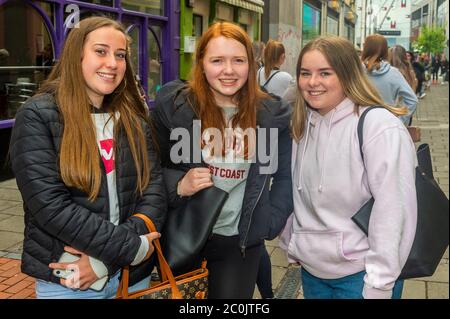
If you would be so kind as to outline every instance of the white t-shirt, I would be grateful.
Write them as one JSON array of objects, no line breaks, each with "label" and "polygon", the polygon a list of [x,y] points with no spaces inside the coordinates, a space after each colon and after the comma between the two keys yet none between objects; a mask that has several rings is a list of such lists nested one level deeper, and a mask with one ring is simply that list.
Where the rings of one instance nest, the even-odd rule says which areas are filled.
[{"label": "white t-shirt", "polygon": [[[265,71],[264,66],[258,70],[257,74],[257,78],[260,86],[264,87],[268,92],[276,95],[282,97],[284,94],[293,78],[289,73],[282,71],[276,70],[272,70],[268,79],[270,79],[268,82],[265,76]],[[274,75],[275,71],[277,73]]]},{"label": "white t-shirt", "polygon": [[[111,114],[99,111],[91,114],[96,130],[96,136],[99,150],[106,174],[109,199],[109,217],[110,222],[117,226],[120,220],[120,211],[117,191],[115,162],[114,145],[114,121]],[[144,259],[149,247],[148,239],[144,236],[140,236],[141,240],[141,244],[134,260],[130,265],[137,265]],[[99,260],[89,256],[91,266],[99,279],[108,274],[106,266]],[[121,114],[117,113],[114,115],[118,118]]]}]

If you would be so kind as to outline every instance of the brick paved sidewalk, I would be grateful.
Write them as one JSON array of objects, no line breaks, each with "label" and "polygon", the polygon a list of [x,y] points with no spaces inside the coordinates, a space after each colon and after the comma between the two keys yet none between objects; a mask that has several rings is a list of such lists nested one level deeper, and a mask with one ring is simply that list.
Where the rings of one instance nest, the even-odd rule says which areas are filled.
[{"label": "brick paved sidewalk", "polygon": [[20,270],[20,265],[21,261],[13,259],[5,258],[0,258],[0,299],[32,299],[36,298],[35,293],[35,279],[24,274]]}]

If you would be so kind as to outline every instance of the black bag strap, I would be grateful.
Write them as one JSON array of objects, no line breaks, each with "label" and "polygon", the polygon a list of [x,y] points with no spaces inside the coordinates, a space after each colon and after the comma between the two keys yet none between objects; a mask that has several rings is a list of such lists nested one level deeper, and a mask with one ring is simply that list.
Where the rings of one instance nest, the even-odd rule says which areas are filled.
[{"label": "black bag strap", "polygon": [[385,108],[381,106],[371,106],[364,110],[359,119],[357,129],[358,138],[359,142],[359,146],[361,157],[364,164],[364,155],[362,150],[363,142],[363,127],[365,118],[368,112],[374,109],[379,108]]},{"label": "black bag strap", "polygon": [[[267,79],[263,85],[260,86],[263,88],[265,88],[267,84],[271,81],[274,76],[280,72],[282,71],[278,70],[276,71]],[[260,82],[260,78],[261,72],[263,68],[262,66],[258,71],[258,85]]]},{"label": "black bag strap", "polygon": [[282,71],[278,70],[274,72],[266,81],[263,86],[264,87],[266,87],[270,81],[271,81],[274,76],[280,72]]}]

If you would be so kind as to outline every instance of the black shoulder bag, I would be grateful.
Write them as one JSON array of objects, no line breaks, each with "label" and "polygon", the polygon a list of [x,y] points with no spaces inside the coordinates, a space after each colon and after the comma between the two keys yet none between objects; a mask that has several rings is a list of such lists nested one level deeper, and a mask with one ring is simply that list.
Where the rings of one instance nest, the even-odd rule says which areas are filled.
[{"label": "black shoulder bag", "polygon": [[[423,277],[432,276],[440,262],[445,251],[449,244],[449,200],[433,178],[431,157],[428,144],[423,144],[418,147],[417,153],[418,165],[416,168],[416,178],[415,182],[417,197],[417,226],[414,241],[406,263],[398,279],[418,278]],[[368,228],[371,211],[374,203],[374,198],[372,198],[351,218],[367,236],[368,234]],[[366,114],[373,109],[382,107],[379,106],[375,107],[370,107],[363,112],[359,120],[357,129],[361,156],[364,163],[364,157],[362,149],[363,141],[363,125]]]},{"label": "black shoulder bag", "polygon": [[210,235],[224,204],[228,197],[228,193],[221,189],[214,186],[202,190],[189,197],[184,205],[168,211],[167,218],[162,231],[161,244],[164,255],[173,273],[176,275],[182,274],[196,269],[201,263],[200,252],[204,247]]}]

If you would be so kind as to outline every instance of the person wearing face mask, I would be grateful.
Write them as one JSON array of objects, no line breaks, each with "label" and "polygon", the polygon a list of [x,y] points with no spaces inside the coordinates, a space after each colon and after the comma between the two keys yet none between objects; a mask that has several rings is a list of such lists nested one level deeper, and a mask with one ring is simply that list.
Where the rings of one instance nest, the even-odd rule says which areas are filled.
[{"label": "person wearing face mask", "polygon": [[[157,96],[152,114],[158,134],[162,163],[170,205],[169,209],[182,207],[189,197],[213,185],[230,193],[213,228],[212,233],[201,253],[201,259],[206,259],[209,272],[208,299],[251,299],[254,291],[259,262],[264,239],[272,239],[278,235],[292,209],[291,179],[289,169],[291,154],[289,128],[290,106],[279,98],[270,96],[260,90],[256,80],[256,69],[251,42],[247,34],[238,26],[228,22],[219,22],[212,25],[200,38],[195,56],[195,65],[190,79],[186,84],[179,81],[171,82],[162,87]],[[176,144],[182,142],[169,138],[178,130],[189,132],[188,146],[192,152],[181,154],[180,160],[174,159]],[[197,136],[194,132],[195,125],[194,120],[201,121],[201,130]],[[219,147],[210,148],[210,138],[215,131],[214,140]],[[265,161],[261,154],[270,156],[269,162]],[[202,149],[198,153],[194,152],[198,145]],[[271,143],[270,149],[265,148]],[[243,131],[248,133],[246,138]]]},{"label": "person wearing face mask", "polygon": [[[25,219],[25,234],[21,271],[36,278],[36,298],[114,298],[118,287],[121,267],[130,265],[130,291],[149,287],[149,278],[154,260],[152,240],[159,237],[159,233],[149,233],[143,220],[132,216],[136,213],[146,214],[160,230],[168,207],[162,173],[155,149],[151,124],[148,120],[148,111],[142,102],[135,82],[128,51],[128,38],[124,29],[118,22],[104,17],[92,17],[81,21],[80,26],[69,33],[60,58],[38,93],[27,101],[17,113],[11,139],[10,150],[12,166],[24,203]],[[74,275],[60,278],[57,273],[74,270]],[[59,258],[68,254],[76,260],[71,263]],[[92,288],[99,279],[105,279],[103,287]]]},{"label": "person wearing face mask", "polygon": [[[410,252],[415,234],[417,218],[417,204],[415,184],[415,170],[417,163],[414,145],[406,128],[397,117],[406,113],[406,108],[393,108],[383,102],[373,85],[368,81],[364,69],[352,44],[345,39],[331,36],[318,38],[308,43],[301,51],[297,66],[297,80],[300,96],[295,106],[292,118],[293,153],[292,162],[294,212],[289,219],[280,239],[280,246],[286,250],[290,262],[300,264],[304,297],[308,299],[321,299],[400,298],[403,284],[398,278]],[[350,219],[372,196],[375,200],[370,219],[370,230],[368,236]],[[357,128],[360,116],[367,106],[382,106],[368,112],[364,122],[362,152],[365,159],[361,157]]]}]

